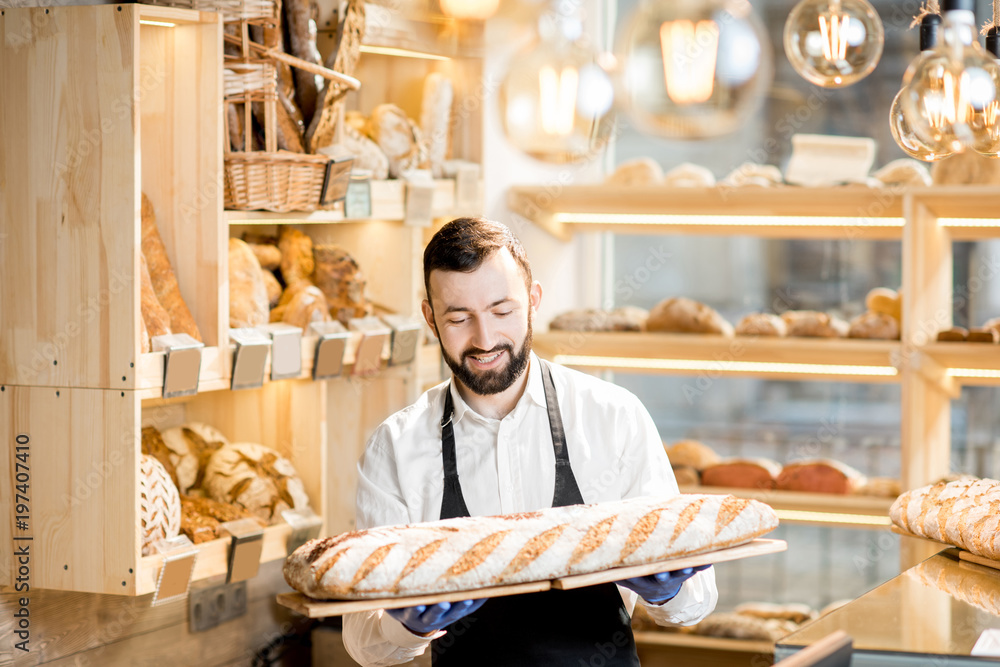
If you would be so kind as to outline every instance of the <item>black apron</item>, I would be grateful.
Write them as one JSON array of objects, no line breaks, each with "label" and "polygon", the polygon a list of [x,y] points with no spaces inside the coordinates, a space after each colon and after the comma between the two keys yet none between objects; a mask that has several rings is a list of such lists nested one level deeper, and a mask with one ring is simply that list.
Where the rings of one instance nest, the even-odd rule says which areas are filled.
[{"label": "black apron", "polygon": [[[493,666],[638,667],[639,663],[629,617],[616,584],[606,583],[567,591],[555,590],[489,599],[475,612],[448,626],[446,635],[432,642],[432,664],[436,667],[486,667]],[[541,362],[543,383],[556,462],[553,507],[584,503],[569,461],[565,435],[548,362]],[[453,403],[449,387],[446,395],[442,429],[443,459],[445,475],[441,519],[470,516],[462,492],[457,469],[455,440],[452,422]]]}]

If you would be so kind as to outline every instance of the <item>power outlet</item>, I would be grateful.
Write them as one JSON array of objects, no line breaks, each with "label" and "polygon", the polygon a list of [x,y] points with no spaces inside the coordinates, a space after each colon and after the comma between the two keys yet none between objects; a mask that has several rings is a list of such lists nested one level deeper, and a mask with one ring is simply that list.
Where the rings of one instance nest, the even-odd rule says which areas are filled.
[{"label": "power outlet", "polygon": [[245,614],[247,610],[246,581],[236,583],[202,587],[197,589],[193,588],[188,594],[190,632],[198,632],[208,630],[224,622]]}]

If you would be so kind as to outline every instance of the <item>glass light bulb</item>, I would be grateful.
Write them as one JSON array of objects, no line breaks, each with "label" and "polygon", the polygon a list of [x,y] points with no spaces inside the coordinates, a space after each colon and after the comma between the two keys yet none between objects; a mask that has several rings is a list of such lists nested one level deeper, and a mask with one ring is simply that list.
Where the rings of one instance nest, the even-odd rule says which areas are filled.
[{"label": "glass light bulb", "polygon": [[949,141],[942,145],[935,145],[926,143],[917,136],[909,125],[902,111],[902,100],[906,92],[904,88],[896,96],[891,106],[890,113],[890,128],[894,139],[899,147],[910,157],[927,162],[936,161],[951,156],[954,152]]},{"label": "glass light bulb", "polygon": [[540,160],[556,163],[576,162],[592,157],[606,145],[614,127],[614,115],[612,111],[614,92],[610,75],[601,63],[599,55],[579,38],[578,24],[557,20],[556,29],[543,29],[537,42],[514,57],[512,67],[502,81],[499,93],[500,111],[504,131],[508,140],[522,151]]},{"label": "glass light bulb", "polygon": [[723,135],[737,130],[760,104],[773,76],[770,48],[763,28],[747,0],[699,0],[695,2],[645,0],[623,24],[617,42],[619,102],[639,131],[672,138],[699,138]]},{"label": "glass light bulb", "polygon": [[950,22],[947,15],[942,37],[937,46],[920,54],[908,67],[903,80],[902,112],[911,129],[925,144],[937,146],[950,145],[953,152],[960,152],[965,148],[988,150],[995,142],[993,124],[988,124],[988,118],[996,114],[996,104],[1000,99],[1000,66],[982,50],[975,38],[975,26]]},{"label": "glass light bulb", "polygon": [[850,85],[862,79],[872,72],[880,59],[884,45],[884,27],[876,11],[867,0],[802,0],[790,13],[784,26],[783,41],[787,58],[795,70],[809,82],[826,88],[838,88]]}]

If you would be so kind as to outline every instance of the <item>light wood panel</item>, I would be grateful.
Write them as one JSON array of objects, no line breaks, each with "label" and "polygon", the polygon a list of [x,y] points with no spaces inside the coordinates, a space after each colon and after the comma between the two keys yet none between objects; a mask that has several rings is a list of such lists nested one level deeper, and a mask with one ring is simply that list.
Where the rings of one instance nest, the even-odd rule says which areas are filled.
[{"label": "light wood panel", "polygon": [[[563,332],[536,333],[532,346],[539,355],[571,365],[586,365],[597,368],[612,368],[626,372],[650,372],[686,375],[751,375],[755,377],[768,377],[824,380],[839,379],[860,382],[898,382],[898,377],[890,359],[899,349],[899,343],[892,341],[869,341],[849,339],[826,339],[743,337],[729,338],[712,335],[645,333]],[[696,362],[680,368],[660,367],[640,360],[684,361]],[[794,364],[802,367],[775,366],[775,364]],[[745,363],[753,364],[750,370],[740,366]]]},{"label": "light wood panel", "polygon": [[138,171],[133,93],[137,79],[134,5],[100,7],[60,7],[4,10],[0,63],[0,180],[4,185],[0,208],[0,309],[4,333],[0,350],[0,382],[57,386],[118,388],[131,386],[138,344],[137,221],[139,201],[133,184]]},{"label": "light wood panel", "polygon": [[[30,587],[135,595],[135,570],[139,555],[138,472],[139,430],[138,403],[129,391],[14,386],[5,384],[0,392],[0,418],[9,455],[0,458],[0,509],[6,518],[0,522],[0,542],[6,545],[29,544],[31,557]],[[15,524],[15,493],[19,471],[28,474],[28,530],[18,530]],[[0,550],[0,584],[9,585],[16,569],[12,549]],[[17,468],[12,449],[18,435],[29,438],[28,472]],[[15,537],[32,536],[31,541],[14,541]]]}]

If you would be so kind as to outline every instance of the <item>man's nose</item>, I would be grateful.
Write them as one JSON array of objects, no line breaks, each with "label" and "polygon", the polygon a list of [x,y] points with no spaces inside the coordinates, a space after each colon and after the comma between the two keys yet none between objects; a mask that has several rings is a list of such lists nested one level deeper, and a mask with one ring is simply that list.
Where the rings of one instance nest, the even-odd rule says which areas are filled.
[{"label": "man's nose", "polygon": [[472,344],[476,347],[484,351],[489,351],[495,346],[496,340],[496,334],[488,318],[481,317],[476,320]]}]

